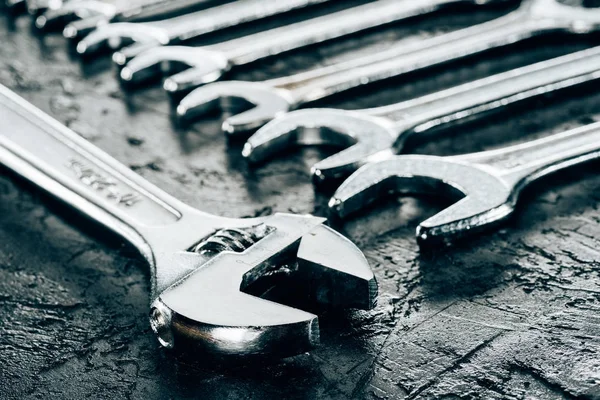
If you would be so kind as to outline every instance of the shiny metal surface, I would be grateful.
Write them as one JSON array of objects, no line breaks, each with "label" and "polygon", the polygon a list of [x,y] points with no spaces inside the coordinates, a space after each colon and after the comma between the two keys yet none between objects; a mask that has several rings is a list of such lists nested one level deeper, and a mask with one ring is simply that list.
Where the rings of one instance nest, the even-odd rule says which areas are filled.
[{"label": "shiny metal surface", "polygon": [[[180,46],[147,50],[142,53],[130,49],[115,54],[114,59],[120,64],[127,63],[119,75],[123,81],[140,83],[149,78],[177,73],[169,78],[165,83],[165,88],[170,92],[185,91],[220,78],[223,73],[235,66],[239,66],[288,51],[346,36],[369,29],[434,11],[448,4],[470,2],[472,0],[436,0],[418,1],[379,0],[326,15],[213,45],[200,47]],[[186,70],[180,72],[182,64]]]},{"label": "shiny metal surface", "polygon": [[[360,86],[435,66],[534,37],[559,31],[565,31],[577,34],[592,32],[600,27],[600,10],[566,5],[554,0],[524,0],[518,9],[500,18],[461,30],[420,41],[412,45],[400,45],[374,55],[314,70],[288,77],[259,82],[224,82],[197,89],[181,100],[176,115],[183,120],[202,114],[206,110],[221,106],[229,114],[235,114],[237,110],[227,104],[256,106],[240,114],[229,116],[223,123],[223,130],[231,135],[246,134],[249,128],[257,128],[277,116],[311,102]],[[196,71],[189,80],[185,71],[168,79],[165,83],[166,90],[175,90],[201,75]],[[225,64],[224,58],[207,57],[211,62],[204,72],[214,71],[212,64]]]},{"label": "shiny metal surface", "polygon": [[418,98],[388,106],[354,111],[330,109],[310,109],[294,111],[274,120],[255,133],[245,144],[243,155],[252,163],[262,162],[296,146],[313,145],[335,146],[344,150],[317,163],[312,168],[312,173],[318,181],[344,178],[366,163],[388,159],[401,150],[408,136],[422,134],[435,129],[446,128],[475,119],[481,119],[514,103],[596,80],[600,77],[600,46],[591,49],[578,52],[492,76]]},{"label": "shiny metal surface", "polygon": [[180,41],[206,34],[247,22],[259,20],[263,18],[325,2],[331,0],[279,0],[275,1],[253,0],[239,0],[228,4],[172,18],[157,21],[137,23],[131,22],[120,22],[100,26],[78,43],[76,49],[79,54],[89,56],[107,48],[115,50],[133,43],[135,45],[131,51],[138,51],[161,45],[175,44]]},{"label": "shiny metal surface", "polygon": [[[151,325],[163,347],[177,347],[180,342],[217,355],[265,355],[286,356],[308,351],[319,339],[317,315],[258,297],[271,287],[257,291],[256,287],[265,277],[284,276],[294,285],[307,285],[306,293],[315,303],[330,307],[355,307],[369,309],[375,304],[377,285],[368,264],[360,250],[340,234],[323,225],[324,219],[306,215],[277,214],[260,218],[234,219],[215,216],[189,207],[151,184],[4,87],[0,86],[0,161],[6,166],[84,214],[119,234],[139,250],[150,266],[152,281]],[[219,242],[228,248],[219,250]]]},{"label": "shiny metal surface", "polygon": [[442,241],[450,241],[457,237],[475,234],[506,219],[512,214],[522,189],[536,180],[556,171],[600,157],[600,122],[585,126],[537,140],[496,150],[450,157],[419,155],[399,155],[386,160],[365,165],[347,179],[338,189],[329,203],[331,211],[341,217],[345,217],[389,193],[418,193],[462,195],[462,199],[418,225],[417,238],[421,244],[438,243]]}]

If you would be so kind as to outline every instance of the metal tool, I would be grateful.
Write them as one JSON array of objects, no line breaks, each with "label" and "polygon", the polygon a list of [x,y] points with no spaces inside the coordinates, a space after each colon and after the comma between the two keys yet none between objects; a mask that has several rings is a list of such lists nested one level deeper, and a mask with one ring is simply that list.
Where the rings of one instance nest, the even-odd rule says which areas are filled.
[{"label": "metal tool", "polygon": [[[63,36],[73,42],[77,42],[97,28],[110,22],[115,23],[129,22],[129,23],[153,21],[174,17],[181,14],[202,10],[209,7],[220,5],[224,1],[206,0],[142,0],[134,2],[127,2],[119,3],[111,10],[105,10],[108,12],[92,14],[95,12],[92,5],[91,16],[86,15],[84,19],[80,12],[76,8],[69,10],[63,10],[64,17],[59,14],[57,16],[59,20],[74,20],[64,26]],[[49,14],[44,16],[48,20],[54,20],[57,18]]]},{"label": "metal tool", "polygon": [[184,40],[248,22],[255,21],[286,12],[303,8],[332,0],[290,0],[282,1],[246,0],[239,0],[228,4],[172,18],[157,21],[137,23],[117,23],[101,26],[84,38],[77,44],[76,49],[79,54],[88,56],[107,48],[115,50],[134,42],[137,49],[148,49],[155,46],[177,43]]},{"label": "metal tool", "polygon": [[258,297],[282,279],[302,288],[312,304],[339,307],[371,308],[376,301],[377,284],[364,256],[349,240],[324,225],[324,219],[306,215],[277,214],[259,218],[236,219],[219,217],[191,208],[162,191],[4,87],[0,86],[0,162],[86,215],[119,234],[136,247],[149,263],[152,275],[151,325],[163,346],[186,350],[193,345],[209,353],[232,355],[264,354],[286,356],[306,351],[316,344],[319,337],[318,320],[314,314]]},{"label": "metal tool", "polygon": [[[398,45],[388,50],[366,57],[302,73],[292,76],[260,82],[243,82],[237,81],[219,82],[196,89],[184,98],[176,109],[177,117],[184,122],[215,108],[221,108],[231,115],[223,123],[223,130],[230,135],[245,134],[250,130],[257,128],[279,115],[313,101],[370,83],[416,71],[462,58],[538,35],[555,31],[569,31],[575,33],[592,32],[600,27],[600,10],[565,5],[553,0],[524,0],[519,9],[495,20],[418,42],[412,45]],[[189,76],[186,71],[165,80],[166,90],[175,90],[197,80],[200,75],[196,70]],[[207,57],[201,67],[209,78],[209,71],[218,71],[215,66],[225,65],[223,59],[218,65],[216,57]],[[244,112],[236,114],[241,108]]]},{"label": "metal tool", "polygon": [[[433,12],[449,4],[464,3],[472,3],[474,0],[424,0],[417,2],[410,0],[380,0],[370,3],[354,7],[307,20],[208,46],[195,47],[185,46],[172,46],[147,50],[140,54],[127,49],[114,54],[113,59],[120,64],[127,63],[120,73],[121,80],[125,83],[141,83],[151,78],[180,72],[169,79],[164,86],[170,92],[185,91],[220,78],[222,74],[235,66],[239,66],[289,51],[339,38],[415,16]],[[182,68],[190,68],[181,73]]]},{"label": "metal tool", "polygon": [[408,138],[413,135],[423,135],[433,130],[437,131],[476,119],[480,119],[521,101],[596,80],[600,77],[600,46],[492,76],[418,98],[388,106],[362,110],[350,111],[334,109],[310,109],[294,111],[272,121],[255,133],[245,144],[242,154],[251,162],[261,162],[296,146],[319,145],[335,146],[346,149],[315,164],[310,170],[317,181],[335,180],[346,177],[358,168],[370,162],[388,159],[401,151]]},{"label": "metal tool", "polygon": [[420,244],[427,244],[452,241],[456,237],[475,234],[508,218],[513,212],[520,193],[528,184],[553,172],[600,157],[600,123],[595,123],[545,138],[498,150],[448,157],[421,155],[399,155],[387,160],[365,165],[347,179],[338,189],[328,204],[332,212],[343,218],[389,193],[421,193],[456,196],[462,194],[463,198],[448,208],[421,223],[416,230]]}]

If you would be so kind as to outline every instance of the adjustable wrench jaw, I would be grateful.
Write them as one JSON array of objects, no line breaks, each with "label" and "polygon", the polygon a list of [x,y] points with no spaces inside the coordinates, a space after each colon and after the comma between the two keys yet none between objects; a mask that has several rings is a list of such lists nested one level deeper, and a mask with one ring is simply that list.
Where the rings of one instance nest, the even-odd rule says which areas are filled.
[{"label": "adjustable wrench jaw", "polygon": [[45,31],[51,31],[63,28],[67,24],[76,20],[100,17],[106,20],[113,18],[116,12],[116,7],[112,4],[106,3],[101,1],[87,0],[67,3],[57,9],[52,9],[48,10],[36,18],[35,23],[36,28]]},{"label": "adjustable wrench jaw", "polygon": [[337,190],[329,203],[330,212],[341,218],[345,218],[380,199],[393,194],[426,194],[436,196],[445,195],[455,199],[460,198],[457,202],[423,222],[417,227],[417,239],[421,245],[433,244],[456,238],[480,228],[502,221],[513,212],[520,187],[507,181],[494,171],[477,165],[465,163],[453,158],[419,155],[401,155],[381,162],[369,164],[361,168],[347,179]]},{"label": "adjustable wrench jaw", "polygon": [[[143,83],[147,81],[176,73],[166,80],[164,84],[165,90],[171,94],[175,94],[187,91],[196,87],[219,79],[229,68],[228,60],[219,53],[207,49],[181,46],[170,46],[168,47],[159,47],[147,50],[135,57],[122,68],[119,76],[122,83],[126,85],[134,85]],[[122,53],[116,53],[112,60],[119,61],[119,57],[127,57]]]},{"label": "adjustable wrench jaw", "polygon": [[316,181],[320,182],[345,178],[361,166],[368,162],[388,158],[393,154],[392,147],[398,134],[393,122],[385,118],[370,116],[365,113],[333,109],[309,109],[291,112],[276,119],[257,131],[246,143],[243,149],[243,155],[250,163],[259,163],[295,147],[310,145],[321,145],[334,146],[343,150],[317,163],[312,167],[311,171]]},{"label": "adjustable wrench jaw", "polygon": [[138,43],[160,45],[165,45],[169,43],[170,39],[167,31],[159,27],[147,25],[139,23],[131,23],[123,22],[103,25],[99,27],[77,43],[76,50],[78,54],[85,57],[92,56],[104,50],[115,50],[132,43]]},{"label": "adjustable wrench jaw", "polygon": [[194,90],[181,100],[176,110],[176,117],[180,123],[187,123],[200,116],[212,110],[217,109],[229,115],[223,122],[223,131],[233,137],[243,136],[293,108],[294,102],[290,94],[286,90],[274,88],[264,83],[237,81],[226,81],[224,82],[217,82]]},{"label": "adjustable wrench jaw", "polygon": [[[233,356],[252,355],[289,356],[304,352],[315,346],[319,340],[318,318],[315,314],[258,297],[276,283],[274,279],[285,279],[292,284],[301,285],[307,296],[308,303],[331,307],[350,307],[368,309],[374,307],[377,291],[377,284],[365,258],[353,244],[338,233],[323,225],[324,219],[309,216],[277,214],[269,217],[257,219],[215,219],[207,224],[205,215],[199,216],[198,222],[202,232],[212,230],[218,232],[192,247],[192,251],[157,254],[155,272],[156,280],[150,316],[152,327],[162,345],[168,348],[188,349],[188,345],[207,353]],[[213,255],[217,245],[222,247]]]}]

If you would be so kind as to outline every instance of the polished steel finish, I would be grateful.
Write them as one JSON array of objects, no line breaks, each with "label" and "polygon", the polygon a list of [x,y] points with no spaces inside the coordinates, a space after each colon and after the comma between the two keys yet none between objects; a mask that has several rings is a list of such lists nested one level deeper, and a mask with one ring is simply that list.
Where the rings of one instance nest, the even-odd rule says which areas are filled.
[{"label": "polished steel finish", "polygon": [[120,64],[129,61],[121,72],[121,79],[125,82],[139,83],[158,76],[169,75],[180,71],[182,67],[187,69],[166,80],[165,87],[169,92],[185,91],[220,78],[223,73],[235,66],[239,66],[288,51],[332,40],[425,13],[433,11],[451,3],[464,2],[464,0],[430,0],[415,2],[411,0],[380,0],[333,13],[209,46],[196,47],[184,46],[150,49],[138,55],[128,50],[115,54],[114,59]]},{"label": "polished steel finish", "polygon": [[132,51],[145,50],[155,46],[172,44],[247,22],[256,21],[267,17],[321,3],[332,0],[279,0],[275,1],[255,0],[237,0],[237,1],[220,6],[171,18],[149,22],[120,22],[100,26],[78,43],[76,49],[79,54],[88,56],[106,48],[114,50],[133,43]]},{"label": "polished steel finish", "polygon": [[296,146],[313,145],[335,146],[344,150],[317,163],[312,168],[313,176],[319,181],[343,179],[366,163],[388,159],[401,150],[410,135],[422,135],[433,130],[439,131],[473,119],[482,119],[517,102],[600,79],[600,46],[492,76],[418,98],[388,106],[362,110],[351,111],[331,109],[310,109],[294,111],[272,121],[255,133],[245,144],[243,155],[252,163],[262,162]]},{"label": "polished steel finish", "polygon": [[[568,31],[574,33],[587,33],[600,28],[600,10],[564,5],[555,0],[524,0],[518,9],[500,18],[474,26],[407,45],[402,44],[373,55],[287,77],[260,82],[223,82],[196,89],[181,101],[177,110],[178,118],[185,120],[203,114],[206,110],[218,107],[225,108],[229,115],[241,108],[250,110],[228,117],[223,124],[225,132],[233,135],[257,128],[275,117],[305,104],[363,85],[416,71],[480,53],[487,50],[507,45],[532,37],[558,31]],[[170,78],[164,83],[167,90],[175,90],[201,76],[198,68],[189,80],[186,71]],[[227,64],[227,59],[207,56],[202,67],[207,74],[203,77],[210,77],[209,72],[214,72],[216,67]],[[409,2],[414,6],[422,2]],[[195,83],[201,83],[199,78]]]},{"label": "polished steel finish", "polygon": [[475,234],[506,219],[512,214],[522,189],[536,180],[556,171],[600,157],[600,122],[585,126],[526,143],[497,150],[450,157],[419,155],[398,155],[386,160],[365,165],[347,179],[335,193],[329,204],[331,211],[341,217],[345,217],[382,197],[391,193],[441,194],[448,193],[455,196],[460,192],[464,197],[448,208],[419,224],[417,231],[417,238],[421,244],[448,242],[457,237]]},{"label": "polished steel finish", "polygon": [[319,339],[317,315],[258,297],[273,286],[272,281],[263,281],[276,276],[293,285],[302,285],[312,302],[325,306],[371,308],[376,301],[377,284],[364,256],[350,241],[324,225],[324,219],[306,215],[277,214],[259,218],[237,219],[219,217],[191,208],[157,188],[103,152],[4,87],[0,86],[0,162],[84,214],[119,234],[137,248],[150,265],[152,280],[151,325],[162,345],[188,351],[190,344],[206,352],[221,355],[265,355],[288,356],[309,350]]},{"label": "polished steel finish", "polygon": [[99,9],[98,3],[106,3],[100,0],[88,0],[80,2],[81,6],[64,7],[52,13],[47,13],[41,17],[45,18],[44,26],[51,22],[53,26],[64,26],[63,35],[70,40],[78,41],[100,26],[112,22],[126,22],[147,21],[163,19],[192,10],[196,11],[201,7],[208,7],[218,4],[211,0],[145,0],[127,1],[123,0],[114,2],[109,8],[103,7]]}]

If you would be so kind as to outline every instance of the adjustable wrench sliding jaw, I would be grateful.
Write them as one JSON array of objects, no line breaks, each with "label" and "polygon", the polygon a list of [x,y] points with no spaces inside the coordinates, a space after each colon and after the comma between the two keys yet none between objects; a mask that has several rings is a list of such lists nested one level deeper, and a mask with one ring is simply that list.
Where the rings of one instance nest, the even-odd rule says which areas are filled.
[{"label": "adjustable wrench sliding jaw", "polygon": [[306,351],[316,344],[319,334],[317,318],[314,314],[258,297],[275,284],[267,279],[285,278],[286,282],[300,285],[313,304],[370,309],[375,303],[377,291],[376,281],[362,253],[347,239],[324,225],[324,219],[311,216],[280,214],[262,218],[232,219],[219,217],[196,210],[171,197],[4,87],[0,86],[0,162],[81,212],[116,232],[134,245],[150,264],[152,273],[151,325],[163,346],[187,351],[189,345],[217,355],[256,355],[287,356]]},{"label": "adjustable wrench sliding jaw", "polygon": [[598,80],[600,76],[600,47],[596,47],[492,76],[414,99],[383,107],[352,111],[333,109],[310,109],[294,111],[271,121],[249,138],[243,149],[243,154],[250,163],[260,163],[297,146],[314,145],[335,146],[343,150],[315,164],[311,169],[315,182],[333,182],[346,177],[367,163],[385,160],[400,152],[409,137],[416,135],[424,135],[432,131],[438,133],[462,123],[476,119],[482,119],[514,104],[553,92]]},{"label": "adjustable wrench sliding jaw", "polygon": [[419,224],[417,231],[417,239],[422,246],[443,242],[450,242],[457,237],[471,235],[507,219],[513,212],[520,193],[527,185],[553,172],[600,157],[600,123],[595,123],[545,138],[497,150],[450,157],[419,155],[398,155],[387,160],[365,165],[347,179],[338,189],[329,203],[331,211],[343,218],[382,197],[391,193],[406,193],[463,196],[458,202]]},{"label": "adjustable wrench sliding jaw", "polygon": [[119,22],[101,26],[82,39],[76,46],[76,51],[83,56],[91,56],[104,49],[116,50],[124,46],[134,43],[131,51],[142,51],[156,46],[176,43],[244,23],[255,21],[283,13],[326,2],[332,0],[297,0],[275,1],[253,0],[237,0],[237,1],[184,15],[157,21],[145,22]]},{"label": "adjustable wrench sliding jaw", "polygon": [[[222,74],[235,66],[239,66],[289,51],[339,38],[377,27],[434,11],[450,4],[463,3],[473,3],[473,0],[422,0],[418,2],[410,0],[380,0],[333,13],[209,46],[196,47],[180,46],[150,49],[140,54],[129,49],[116,53],[113,58],[119,64],[126,64],[119,75],[124,83],[140,83],[150,78],[173,74],[184,68],[190,68],[169,78],[165,83],[166,90],[172,93],[185,91],[220,78]],[[478,3],[498,2],[499,0],[486,0]]]},{"label": "adjustable wrench sliding jaw", "polygon": [[[176,110],[179,119],[186,121],[203,114],[208,110],[217,107],[234,114],[223,122],[223,130],[230,135],[247,134],[249,130],[256,129],[277,116],[310,102],[370,83],[394,77],[453,61],[539,35],[557,31],[568,31],[574,33],[587,33],[600,28],[600,10],[564,5],[555,0],[524,0],[518,9],[500,18],[481,24],[421,41],[411,45],[399,45],[371,56],[310,71],[289,77],[260,82],[220,82],[196,89],[182,100]],[[168,90],[184,87],[191,81],[185,71],[166,80],[165,86]],[[208,59],[202,67],[206,72],[211,71],[214,63]],[[240,108],[247,111],[236,114]],[[193,73],[194,80],[200,75]]]}]

